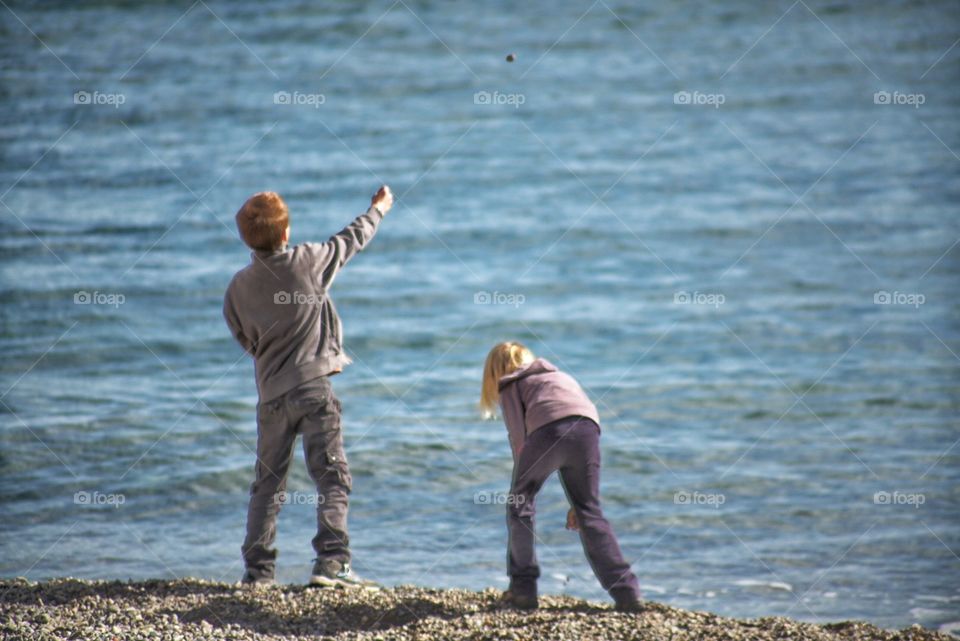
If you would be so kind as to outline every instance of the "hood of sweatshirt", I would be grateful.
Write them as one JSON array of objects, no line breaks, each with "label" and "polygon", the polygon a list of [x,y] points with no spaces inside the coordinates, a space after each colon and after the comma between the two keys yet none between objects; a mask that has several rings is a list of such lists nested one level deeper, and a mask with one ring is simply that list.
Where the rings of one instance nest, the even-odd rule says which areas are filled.
[{"label": "hood of sweatshirt", "polygon": [[499,379],[498,385],[498,389],[502,389],[509,384],[531,375],[559,371],[554,365],[545,359],[538,358],[527,365]]}]

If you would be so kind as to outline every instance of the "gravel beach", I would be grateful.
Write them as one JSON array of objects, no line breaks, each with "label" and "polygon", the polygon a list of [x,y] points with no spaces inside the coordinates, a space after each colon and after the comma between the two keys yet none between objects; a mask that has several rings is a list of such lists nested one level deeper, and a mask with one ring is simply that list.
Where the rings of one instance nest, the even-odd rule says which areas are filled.
[{"label": "gravel beach", "polygon": [[350,591],[285,585],[254,589],[195,579],[170,581],[112,582],[59,579],[43,582],[9,579],[0,581],[0,637],[11,640],[60,639],[157,639],[184,641],[195,639],[317,639],[423,640],[446,639],[495,640],[597,639],[604,640],[743,640],[748,639],[847,640],[873,639],[894,640],[946,640],[952,638],[917,626],[892,632],[861,622],[812,625],[778,617],[744,620],[725,618],[708,613],[687,611],[652,602],[643,614],[618,614],[607,604],[598,604],[567,597],[541,597],[541,610],[529,613],[500,609],[497,591],[439,590],[405,586],[377,591]]}]

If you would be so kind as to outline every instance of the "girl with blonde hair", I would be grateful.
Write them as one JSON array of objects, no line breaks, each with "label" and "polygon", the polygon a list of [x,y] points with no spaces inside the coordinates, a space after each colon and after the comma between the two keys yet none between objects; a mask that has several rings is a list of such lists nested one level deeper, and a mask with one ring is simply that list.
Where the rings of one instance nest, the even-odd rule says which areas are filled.
[{"label": "girl with blonde hair", "polygon": [[530,350],[519,342],[503,342],[493,347],[486,358],[481,391],[481,409],[486,417],[493,417],[499,407],[506,426],[514,460],[510,499],[507,503],[509,589],[504,595],[505,604],[524,609],[538,608],[537,581],[540,573],[534,547],[535,498],[543,484],[554,471],[558,471],[561,483],[571,507],[567,519],[568,529],[578,529],[585,554],[603,588],[609,592],[619,611],[637,612],[642,609],[637,579],[622,555],[618,542],[601,509],[599,497],[600,452],[599,447],[600,428],[598,412],[575,379],[541,358],[536,358]]}]

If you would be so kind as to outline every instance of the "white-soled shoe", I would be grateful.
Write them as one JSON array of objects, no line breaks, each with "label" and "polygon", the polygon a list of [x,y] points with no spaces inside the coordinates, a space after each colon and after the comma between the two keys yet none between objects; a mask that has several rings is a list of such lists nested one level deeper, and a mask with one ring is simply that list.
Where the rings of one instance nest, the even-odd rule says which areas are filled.
[{"label": "white-soled shoe", "polygon": [[349,563],[333,559],[322,560],[317,558],[310,580],[310,585],[322,587],[335,587],[351,589],[380,590],[380,586],[373,581],[362,579],[352,569]]}]

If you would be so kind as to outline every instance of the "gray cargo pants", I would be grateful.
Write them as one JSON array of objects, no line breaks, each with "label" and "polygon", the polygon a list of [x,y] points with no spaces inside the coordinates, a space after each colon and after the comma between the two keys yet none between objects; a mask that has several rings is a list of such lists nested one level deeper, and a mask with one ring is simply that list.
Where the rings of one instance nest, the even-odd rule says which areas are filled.
[{"label": "gray cargo pants", "polygon": [[317,533],[312,542],[318,558],[350,561],[347,527],[348,498],[352,482],[344,450],[341,425],[341,406],[327,377],[321,377],[304,383],[275,399],[257,405],[258,440],[255,479],[251,486],[246,537],[241,549],[248,573],[254,578],[270,578],[274,576],[277,552],[272,546],[275,540],[277,516],[286,497],[286,482],[297,434],[302,434],[306,467],[317,488]]}]

